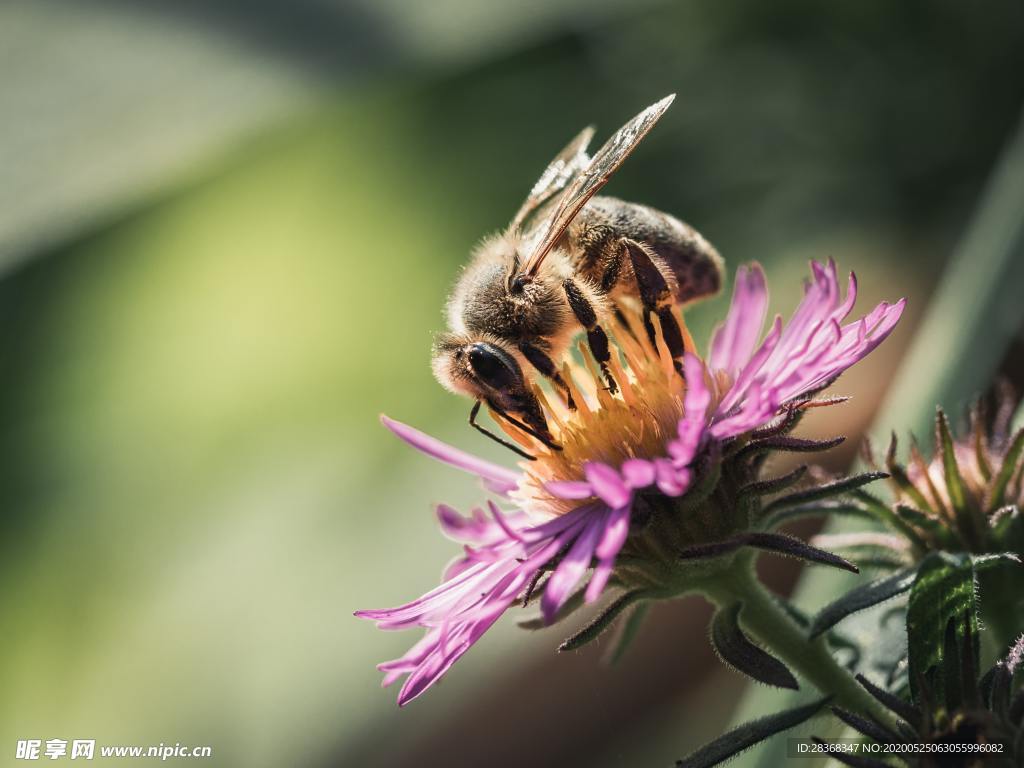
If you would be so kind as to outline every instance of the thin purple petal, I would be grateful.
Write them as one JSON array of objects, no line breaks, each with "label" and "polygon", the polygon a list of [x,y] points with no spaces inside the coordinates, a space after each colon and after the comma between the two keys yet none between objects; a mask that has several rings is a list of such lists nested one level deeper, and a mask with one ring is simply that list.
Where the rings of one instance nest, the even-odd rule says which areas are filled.
[{"label": "thin purple petal", "polygon": [[442,462],[480,477],[488,483],[488,487],[495,492],[505,494],[515,489],[518,485],[518,474],[513,471],[479,458],[447,444],[412,427],[382,415],[380,416],[382,424],[405,442],[423,453]]},{"label": "thin purple petal", "polygon": [[544,484],[545,488],[556,497],[568,500],[581,500],[591,498],[596,495],[589,483],[581,481],[551,481]]},{"label": "thin purple petal", "polygon": [[723,326],[716,331],[712,340],[709,361],[712,369],[725,371],[734,376],[747,362],[754,350],[762,329],[767,308],[768,297],[765,277],[760,265],[741,266],[737,272],[731,305]]},{"label": "thin purple petal", "polygon": [[586,479],[596,495],[610,507],[614,509],[624,507],[630,503],[633,494],[616,470],[601,462],[586,462],[583,468]]},{"label": "thin purple petal", "polygon": [[545,622],[550,623],[590,565],[597,544],[602,533],[607,513],[595,513],[583,530],[576,538],[570,549],[551,576],[541,600],[541,609]]},{"label": "thin purple petal", "polygon": [[623,479],[628,487],[632,489],[639,489],[648,487],[654,483],[656,474],[653,464],[649,461],[643,459],[634,458],[625,460],[620,469]]}]

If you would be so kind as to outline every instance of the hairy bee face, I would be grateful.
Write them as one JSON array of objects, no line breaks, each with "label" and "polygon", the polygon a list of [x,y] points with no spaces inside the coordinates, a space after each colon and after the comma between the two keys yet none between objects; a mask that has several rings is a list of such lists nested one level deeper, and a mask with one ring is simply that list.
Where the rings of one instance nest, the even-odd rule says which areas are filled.
[{"label": "hairy bee face", "polygon": [[476,397],[491,397],[503,391],[525,388],[525,382],[521,368],[514,355],[497,340],[476,339],[468,335],[458,334],[442,334],[435,342],[433,354],[433,370],[440,383],[451,391]]},{"label": "hairy bee face", "polygon": [[448,333],[438,336],[434,345],[432,366],[435,377],[446,388],[455,393],[468,395],[503,411],[520,415],[527,424],[543,435],[548,435],[547,426],[538,402],[528,385],[518,360],[514,353],[500,339]]}]

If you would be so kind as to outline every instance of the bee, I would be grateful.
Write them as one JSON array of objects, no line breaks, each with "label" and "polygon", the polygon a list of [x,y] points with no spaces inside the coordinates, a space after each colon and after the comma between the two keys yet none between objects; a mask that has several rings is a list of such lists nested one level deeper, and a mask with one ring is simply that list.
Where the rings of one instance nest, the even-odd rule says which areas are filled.
[{"label": "bee", "polygon": [[561,392],[569,409],[576,406],[556,364],[576,334],[583,332],[611,393],[618,389],[607,363],[611,353],[604,324],[627,303],[639,302],[647,334],[654,340],[653,315],[659,318],[663,339],[680,372],[685,343],[673,307],[716,293],[722,285],[722,257],[697,231],[672,216],[643,205],[596,194],[666,111],[675,96],[671,95],[645,109],[615,133],[591,158],[586,152],[595,130],[586,127],[550,162],[507,228],[481,242],[457,281],[446,308],[449,331],[439,335],[434,342],[432,366],[436,378],[448,390],[475,399],[468,421],[474,428],[529,460],[532,456],[478,424],[477,417],[484,402],[495,416],[506,420],[550,448],[558,450],[524,369],[532,368]]}]

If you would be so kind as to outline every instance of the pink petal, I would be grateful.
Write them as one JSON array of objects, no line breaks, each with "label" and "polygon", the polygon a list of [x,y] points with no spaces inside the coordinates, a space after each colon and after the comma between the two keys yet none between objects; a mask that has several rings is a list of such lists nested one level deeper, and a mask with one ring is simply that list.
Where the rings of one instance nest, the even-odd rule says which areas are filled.
[{"label": "pink petal", "polygon": [[602,531],[607,514],[598,512],[577,537],[569,551],[552,574],[541,600],[541,609],[545,622],[550,623],[559,609],[565,602],[589,566]]},{"label": "pink petal", "polygon": [[593,603],[600,597],[614,569],[614,558],[604,560],[600,560],[594,570],[594,572],[587,586],[584,598],[586,603]]},{"label": "pink petal", "polygon": [[478,476],[487,481],[488,487],[498,493],[506,494],[518,486],[518,473],[469,454],[445,443],[414,428],[381,414],[381,423],[406,443],[429,456],[457,468]]},{"label": "pink petal", "polygon": [[700,448],[707,426],[707,409],[710,403],[711,395],[704,378],[704,368],[699,358],[688,352],[684,360],[684,372],[687,383],[687,388],[684,404],[684,417],[679,421],[677,438],[669,442],[666,450],[676,466],[681,467],[690,463]]},{"label": "pink petal", "polygon": [[760,265],[755,263],[749,266],[742,266],[738,269],[730,308],[723,326],[716,331],[712,340],[709,362],[713,370],[724,370],[733,376],[746,364],[754,350],[762,329],[767,308],[768,297],[765,277]]},{"label": "pink petal", "polygon": [[655,470],[653,464],[649,461],[643,459],[634,458],[625,460],[620,469],[626,485],[632,489],[638,489],[647,487],[653,484],[655,480]]},{"label": "pink petal", "polygon": [[523,538],[519,532],[513,529],[509,522],[498,507],[493,501],[488,500],[488,506],[492,516],[497,523],[506,534],[512,539],[522,542]]},{"label": "pink petal", "polygon": [[568,500],[580,500],[594,497],[596,494],[589,483],[581,481],[551,481],[544,484],[545,488],[556,497]]},{"label": "pink petal", "polygon": [[666,459],[656,459],[655,464],[657,476],[657,486],[664,494],[675,497],[683,495],[689,487],[690,473],[686,470],[676,469],[671,462]]},{"label": "pink petal", "polygon": [[630,503],[632,496],[631,490],[615,470],[604,463],[598,462],[586,462],[583,468],[586,479],[596,495],[613,509],[624,507]]},{"label": "pink petal", "polygon": [[624,544],[629,534],[630,512],[629,508],[612,510],[604,524],[604,530],[594,553],[599,561],[589,582],[585,594],[585,602],[591,603],[598,599],[606,586],[614,567],[616,557]]},{"label": "pink petal", "polygon": [[604,524],[604,529],[600,540],[594,552],[598,558],[605,559],[614,558],[621,549],[625,542],[629,532],[630,514],[630,507],[612,510]]}]

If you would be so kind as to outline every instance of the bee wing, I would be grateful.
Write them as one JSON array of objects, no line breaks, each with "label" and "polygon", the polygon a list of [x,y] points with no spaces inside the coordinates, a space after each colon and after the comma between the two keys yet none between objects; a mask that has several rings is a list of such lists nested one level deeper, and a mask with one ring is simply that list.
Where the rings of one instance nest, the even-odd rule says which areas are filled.
[{"label": "bee wing", "polygon": [[611,176],[662,116],[675,98],[674,93],[645,109],[615,133],[595,154],[586,168],[575,177],[562,194],[552,215],[537,226],[527,237],[524,252],[528,255],[521,273],[534,275],[548,253],[571,222],[590,198],[605,185]]},{"label": "bee wing", "polygon": [[593,126],[588,126],[566,145],[548,165],[513,219],[511,224],[512,228],[520,228],[527,217],[549,199],[566,187],[569,182],[586,168],[591,160],[585,152],[595,132]]}]

